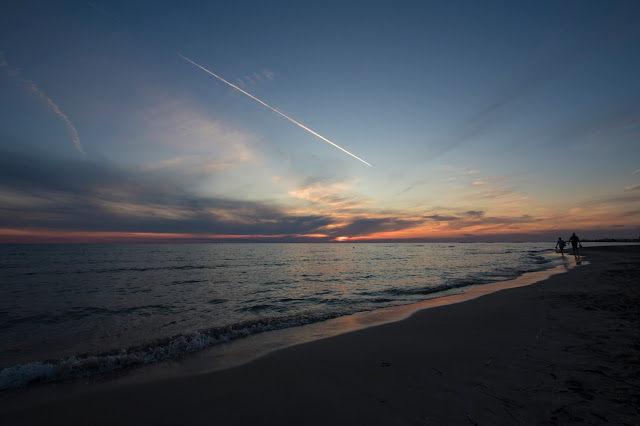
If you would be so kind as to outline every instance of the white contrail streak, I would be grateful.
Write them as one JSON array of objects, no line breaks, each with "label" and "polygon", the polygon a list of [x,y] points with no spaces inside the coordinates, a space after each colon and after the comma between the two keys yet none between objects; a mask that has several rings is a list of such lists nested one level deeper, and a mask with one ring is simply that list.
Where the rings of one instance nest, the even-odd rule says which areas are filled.
[{"label": "white contrail streak", "polygon": [[189,62],[225,83],[235,89],[239,91],[273,111],[285,118],[319,138],[330,144],[351,156],[369,166],[372,167],[369,163],[348,151],[307,127],[284,114],[266,103],[240,88],[193,61],[178,52],[176,52],[179,56]]},{"label": "white contrail streak", "polygon": [[63,112],[60,109],[51,98],[47,97],[41,89],[32,81],[22,77],[18,69],[9,69],[9,63],[4,59],[3,52],[0,52],[0,68],[8,68],[5,70],[7,74],[16,79],[27,89],[43,100],[54,113],[63,120],[72,137],[73,142],[77,150],[83,154],[86,154],[81,144],[77,130],[67,115]]}]

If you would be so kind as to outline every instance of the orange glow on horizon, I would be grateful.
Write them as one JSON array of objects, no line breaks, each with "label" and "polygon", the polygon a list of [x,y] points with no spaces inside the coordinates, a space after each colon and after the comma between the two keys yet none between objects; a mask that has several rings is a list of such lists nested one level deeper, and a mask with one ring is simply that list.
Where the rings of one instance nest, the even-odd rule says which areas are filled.
[{"label": "orange glow on horizon", "polygon": [[8,244],[17,243],[113,243],[178,242],[190,242],[224,240],[261,239],[265,241],[280,238],[328,238],[326,234],[311,234],[289,235],[282,234],[274,235],[251,234],[243,235],[209,234],[133,232],[82,231],[75,231],[43,229],[16,229],[0,228],[0,243]]},{"label": "orange glow on horizon", "polygon": [[[431,211],[396,216],[389,214],[367,214],[363,212],[353,215],[342,212],[327,213],[333,222],[305,233],[295,234],[247,234],[239,235],[204,233],[121,232],[33,228],[20,229],[10,228],[0,228],[0,244],[93,243],[186,243],[231,241],[294,242],[357,242],[378,241],[474,239],[509,240],[511,234],[518,239],[554,234],[565,237],[561,232],[576,231],[583,233],[590,231],[606,236],[609,231],[618,233],[634,226],[625,215],[616,214],[609,205],[590,208],[573,207],[569,215],[565,210],[561,213],[544,211],[544,215],[533,216],[502,211],[498,216],[488,213],[482,215],[448,214],[439,215]],[[349,232],[347,228],[350,224],[363,219],[378,220],[383,224],[377,229],[373,228],[366,234],[339,234]],[[414,225],[401,229],[391,229],[408,225]]]}]

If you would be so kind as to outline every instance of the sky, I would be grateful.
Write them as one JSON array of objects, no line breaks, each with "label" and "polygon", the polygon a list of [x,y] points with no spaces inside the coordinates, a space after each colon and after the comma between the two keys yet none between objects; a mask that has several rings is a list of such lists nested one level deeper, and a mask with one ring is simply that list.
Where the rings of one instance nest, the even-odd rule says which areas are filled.
[{"label": "sky", "polygon": [[57,1],[5,0],[0,7],[0,243],[250,241],[280,242],[377,241],[550,241],[576,233],[582,238],[639,238],[640,224],[640,1],[585,1],[332,1]]}]

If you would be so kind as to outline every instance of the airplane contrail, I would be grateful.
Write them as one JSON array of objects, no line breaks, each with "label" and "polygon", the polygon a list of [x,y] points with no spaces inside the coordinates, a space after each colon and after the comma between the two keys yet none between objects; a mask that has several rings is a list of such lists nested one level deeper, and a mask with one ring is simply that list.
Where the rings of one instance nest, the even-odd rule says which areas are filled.
[{"label": "airplane contrail", "polygon": [[14,78],[28,90],[43,100],[54,113],[63,120],[67,128],[72,136],[72,140],[77,150],[83,154],[86,154],[81,144],[77,130],[67,115],[63,112],[59,108],[52,99],[45,95],[45,93],[31,80],[29,80],[21,76],[19,69],[13,69],[9,68],[9,64],[4,57],[3,52],[0,51],[0,68],[8,68],[4,71],[10,76]]},{"label": "airplane contrail", "polygon": [[235,89],[239,91],[285,118],[314,135],[330,144],[351,156],[372,168],[372,165],[352,153],[332,142],[326,138],[291,118],[266,103],[240,88],[219,76],[202,66],[188,58],[178,52],[176,52],[179,56],[189,62],[225,83]]}]

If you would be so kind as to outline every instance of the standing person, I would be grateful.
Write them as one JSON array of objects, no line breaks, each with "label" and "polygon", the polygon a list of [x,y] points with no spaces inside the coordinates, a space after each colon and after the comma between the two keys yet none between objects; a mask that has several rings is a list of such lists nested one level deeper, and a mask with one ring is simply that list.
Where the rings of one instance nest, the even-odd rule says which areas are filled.
[{"label": "standing person", "polygon": [[560,248],[560,252],[562,255],[563,258],[564,256],[564,248],[566,244],[566,242],[560,237],[559,237],[556,245],[556,249]]},{"label": "standing person", "polygon": [[571,243],[575,258],[579,260],[579,257],[578,246],[582,248],[579,237],[574,233],[573,233],[571,237],[567,240]]}]

